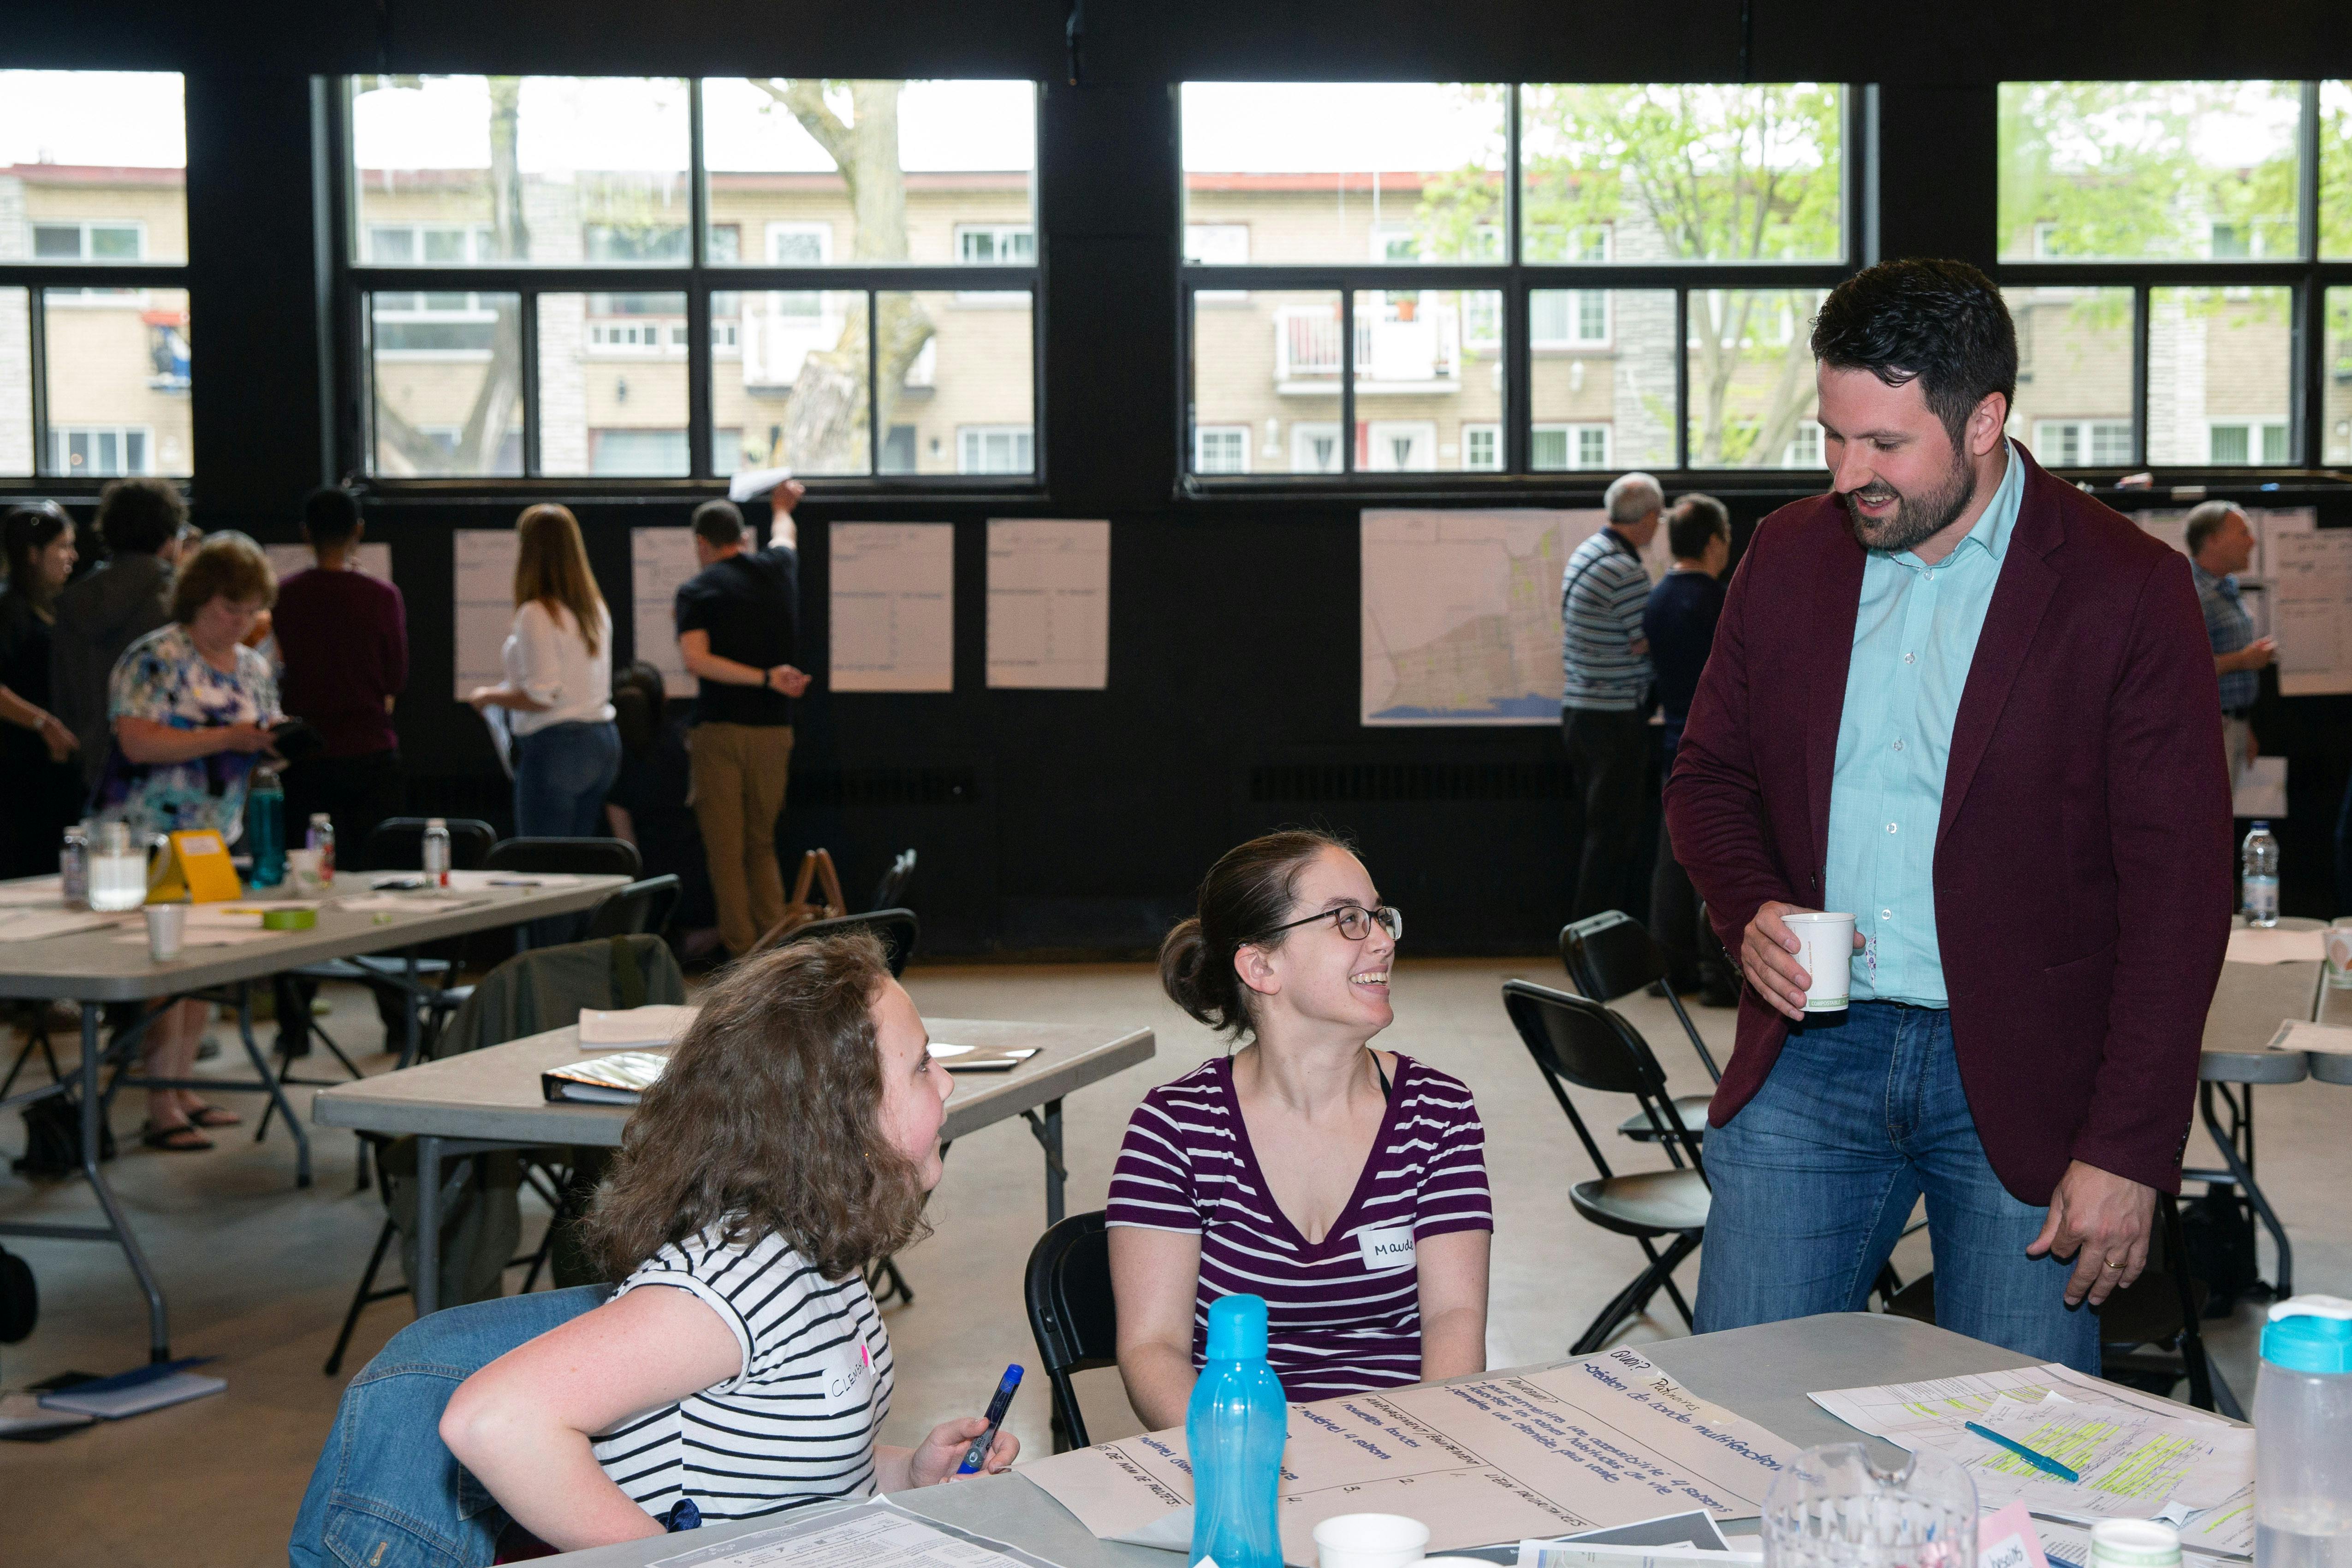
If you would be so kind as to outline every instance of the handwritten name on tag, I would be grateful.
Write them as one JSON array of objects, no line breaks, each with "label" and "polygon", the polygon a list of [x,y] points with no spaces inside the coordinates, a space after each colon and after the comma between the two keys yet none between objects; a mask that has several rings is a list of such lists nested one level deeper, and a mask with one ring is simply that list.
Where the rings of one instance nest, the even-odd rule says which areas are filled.
[{"label": "handwritten name on tag", "polygon": [[1416,1258],[1413,1233],[1409,1225],[1359,1231],[1357,1235],[1361,1258],[1367,1271],[1376,1273],[1390,1272],[1414,1267]]}]

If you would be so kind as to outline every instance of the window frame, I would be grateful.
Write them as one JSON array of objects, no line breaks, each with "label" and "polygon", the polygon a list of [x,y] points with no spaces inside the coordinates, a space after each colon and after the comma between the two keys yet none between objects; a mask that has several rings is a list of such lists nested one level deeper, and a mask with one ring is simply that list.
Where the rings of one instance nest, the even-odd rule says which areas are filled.
[{"label": "window frame", "polygon": [[[2060,470],[2073,475],[2126,473],[2148,468],[2151,290],[2170,288],[2199,288],[2227,291],[2268,286],[2288,290],[2287,448],[2284,463],[2264,463],[2256,452],[2243,466],[2165,462],[2167,474],[2213,475],[2231,481],[2268,471],[2312,470],[2324,467],[2326,362],[2325,316],[2326,289],[2352,284],[2352,258],[2324,259],[2321,256],[2321,79],[2300,79],[2300,111],[2294,197],[2300,237],[2294,254],[2223,258],[2087,259],[2035,257],[1997,260],[1990,274],[2002,289],[2066,287],[2129,289],[2132,300],[2131,437],[2128,460],[2121,464],[2084,464]],[[2261,427],[2271,416],[2202,419],[2210,460],[2210,424],[2247,425],[2259,449]],[[2086,423],[2091,416],[2052,416],[2055,423]],[[2035,251],[2043,249],[2038,225]]]},{"label": "window frame", "polygon": [[[713,363],[741,358],[741,328],[730,346],[714,341],[713,318],[712,296],[723,293],[851,293],[866,298],[869,367],[874,363],[875,296],[902,290],[955,296],[985,279],[985,292],[1027,293],[1031,316],[1031,471],[1015,475],[961,472],[961,426],[957,426],[958,471],[949,474],[884,473],[880,466],[887,432],[877,429],[878,392],[869,370],[866,472],[807,478],[811,490],[831,493],[970,492],[976,494],[1043,493],[1047,486],[1045,276],[1049,238],[1044,217],[1040,170],[1030,170],[1030,219],[1036,260],[1028,264],[845,263],[833,260],[833,225],[762,219],[759,231],[764,257],[773,229],[824,229],[825,262],[815,266],[714,261],[710,257],[709,184],[704,137],[704,76],[688,76],[688,254],[685,263],[382,265],[356,260],[362,225],[352,188],[351,78],[331,78],[329,141],[332,291],[343,396],[337,437],[346,470],[367,473],[372,486],[396,492],[507,497],[556,478],[570,490],[589,494],[723,494],[728,478],[718,473]],[[679,477],[619,478],[546,474],[541,465],[537,321],[540,296],[564,293],[679,293],[687,297],[688,474]],[[376,473],[371,296],[385,292],[520,294],[520,472],[512,476],[406,477]],[[677,363],[675,350],[618,352],[612,356]],[[1031,82],[1031,113],[1043,124],[1044,83]],[[121,274],[119,266],[74,268],[78,274]]]},{"label": "window frame", "polygon": [[[1172,258],[1178,273],[1176,451],[1181,493],[1193,498],[1252,489],[1290,492],[1314,488],[1407,491],[1557,488],[1562,476],[1617,471],[1533,468],[1532,364],[1538,355],[1608,354],[1618,351],[1616,310],[1607,304],[1607,339],[1534,345],[1529,341],[1532,290],[1671,289],[1675,293],[1673,464],[1663,470],[1722,487],[1727,476],[1768,483],[1794,479],[1806,471],[1775,468],[1698,469],[1691,467],[1688,296],[1706,289],[1829,289],[1861,268],[1866,217],[1867,89],[1862,83],[1836,82],[1840,94],[1842,255],[1832,261],[1621,261],[1612,225],[1595,226],[1601,260],[1529,261],[1520,208],[1521,82],[1504,83],[1506,149],[1500,188],[1502,255],[1490,262],[1194,263],[1185,253],[1187,171],[1175,154]],[[1501,296],[1502,462],[1496,470],[1445,467],[1407,472],[1359,466],[1353,432],[1370,425],[1357,384],[1357,294],[1416,290],[1498,290]],[[1290,472],[1238,476],[1200,473],[1194,461],[1193,426],[1236,423],[1222,415],[1196,419],[1194,348],[1198,311],[1230,307],[1247,293],[1325,290],[1340,296],[1339,469],[1319,473],[1299,466],[1295,435]],[[1375,229],[1365,250],[1381,255],[1381,236]],[[1612,426],[1611,462],[1617,459]]]}]

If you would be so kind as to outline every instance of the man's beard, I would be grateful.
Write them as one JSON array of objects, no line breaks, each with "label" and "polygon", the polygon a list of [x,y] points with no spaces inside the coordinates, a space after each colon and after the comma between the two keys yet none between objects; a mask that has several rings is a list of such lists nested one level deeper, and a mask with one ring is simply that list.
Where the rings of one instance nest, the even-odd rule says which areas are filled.
[{"label": "man's beard", "polygon": [[[1879,479],[1855,491],[1837,493],[1853,535],[1865,549],[1893,552],[1911,549],[1949,526],[1968,506],[1975,489],[1975,475],[1969,465],[1957,454],[1946,484],[1916,496],[1897,490]],[[1856,495],[1876,501],[1891,496],[1898,501],[1892,514],[1877,521],[1865,517],[1853,503]]]}]

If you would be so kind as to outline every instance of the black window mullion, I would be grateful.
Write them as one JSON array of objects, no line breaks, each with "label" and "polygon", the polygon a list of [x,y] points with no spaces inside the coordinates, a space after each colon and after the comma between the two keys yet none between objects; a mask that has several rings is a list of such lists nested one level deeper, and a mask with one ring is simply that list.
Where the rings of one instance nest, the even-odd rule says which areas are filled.
[{"label": "black window mullion", "polygon": [[2141,283],[2133,287],[2132,356],[2133,422],[2132,465],[2136,470],[2149,466],[2149,349],[2151,298],[2149,287]]},{"label": "black window mullion", "polygon": [[1531,469],[1532,387],[1531,316],[1526,279],[1520,271],[1523,257],[1521,84],[1513,81],[1506,89],[1506,174],[1504,195],[1504,258],[1512,274],[1501,291],[1499,329],[1504,359],[1505,405],[1499,457],[1504,472],[1522,475]]},{"label": "black window mullion", "polygon": [[711,314],[707,269],[708,195],[704,150],[704,105],[702,79],[688,78],[689,124],[689,261],[693,277],[686,294],[687,342],[688,476],[694,479],[707,479],[714,476],[716,448],[713,381],[715,356],[711,337]]},{"label": "black window mullion", "polygon": [[46,289],[28,287],[26,293],[31,426],[33,441],[32,471],[37,477],[48,477],[52,474],[47,384]]},{"label": "black window mullion", "polygon": [[518,291],[520,375],[522,434],[522,466],[525,478],[541,478],[538,342],[538,290],[525,287]]},{"label": "black window mullion", "polygon": [[[869,432],[869,479],[880,475],[879,458],[881,440],[878,425],[878,291],[870,289],[866,291],[867,381],[866,394]],[[961,451],[958,450],[958,468],[960,472]],[[1033,426],[1033,456],[1035,448]]]},{"label": "black window mullion", "polygon": [[2299,254],[2306,268],[2294,304],[2294,329],[2291,336],[2294,385],[2290,412],[2290,460],[2310,468],[2320,468],[2325,452],[2326,330],[2326,290],[2317,267],[2320,252],[2321,83],[2315,79],[2302,82],[2298,182]]},{"label": "black window mullion", "polygon": [[1688,470],[1692,464],[1689,447],[1689,289],[1678,288],[1675,292],[1675,320],[1673,354],[1675,384],[1673,447],[1678,470]]},{"label": "black window mullion", "polygon": [[1339,289],[1342,360],[1340,384],[1340,442],[1343,476],[1355,474],[1355,419],[1354,287],[1343,285]]}]

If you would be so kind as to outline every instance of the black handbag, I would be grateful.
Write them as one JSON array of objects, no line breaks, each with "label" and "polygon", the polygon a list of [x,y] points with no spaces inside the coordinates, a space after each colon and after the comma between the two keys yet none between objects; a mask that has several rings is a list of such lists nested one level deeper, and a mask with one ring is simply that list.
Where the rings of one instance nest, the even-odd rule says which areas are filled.
[{"label": "black handbag", "polygon": [[[11,1163],[13,1171],[33,1179],[58,1179],[78,1174],[82,1168],[79,1105],[65,1095],[52,1095],[26,1107],[21,1112],[26,1129],[26,1153]],[[99,1159],[105,1162],[114,1159],[118,1151],[112,1131],[101,1120]]]}]

